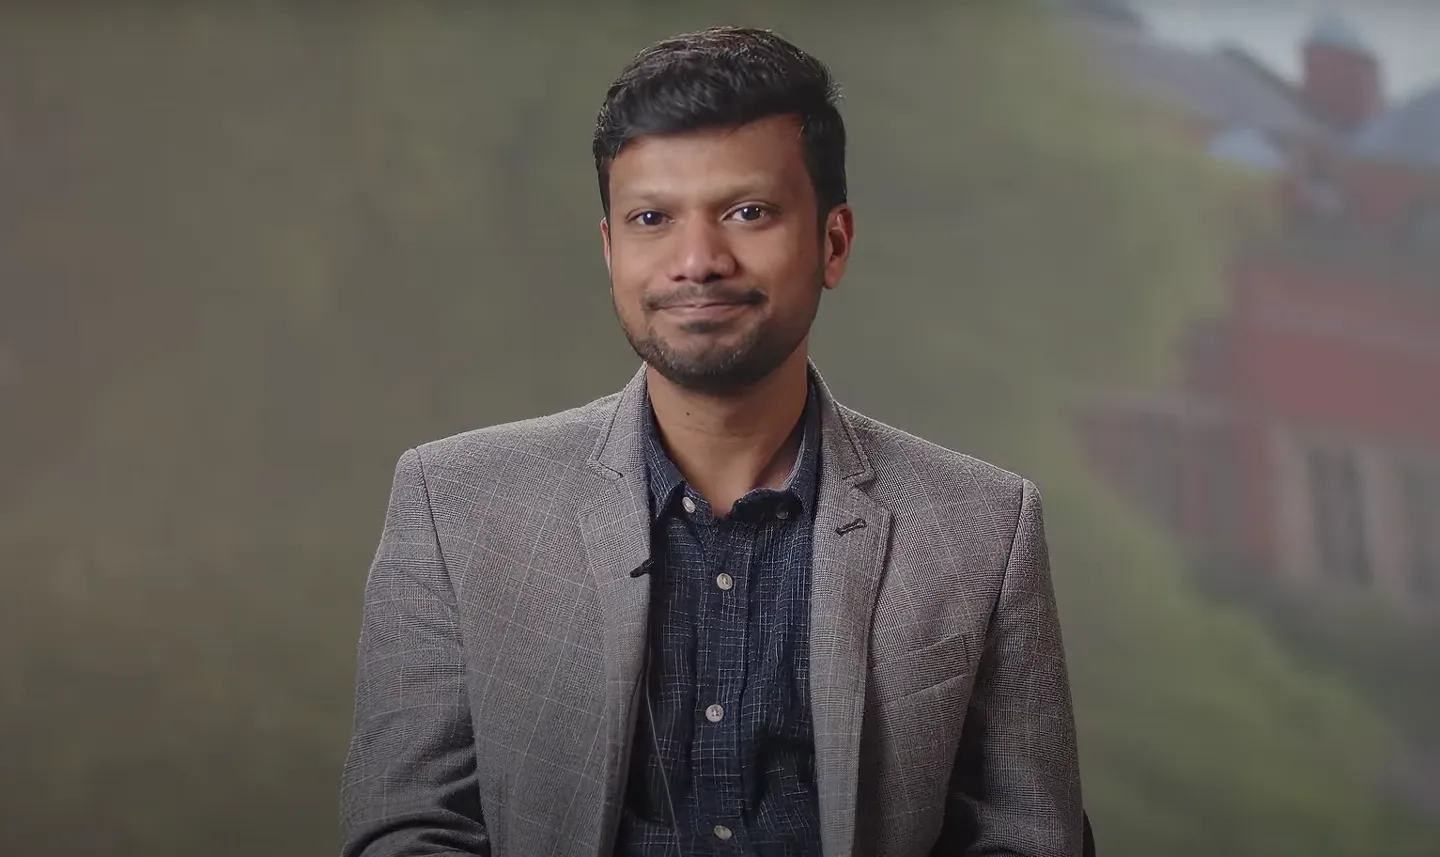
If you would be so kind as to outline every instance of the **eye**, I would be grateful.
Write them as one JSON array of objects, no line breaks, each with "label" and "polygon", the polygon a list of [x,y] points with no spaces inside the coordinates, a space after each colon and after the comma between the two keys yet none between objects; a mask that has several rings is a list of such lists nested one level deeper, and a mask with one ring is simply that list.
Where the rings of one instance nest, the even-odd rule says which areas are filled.
[{"label": "eye", "polygon": [[732,213],[732,217],[740,221],[749,223],[758,221],[762,219],[769,213],[768,209],[764,206],[756,204],[742,206]]},{"label": "eye", "polygon": [[633,217],[631,220],[641,226],[652,227],[663,225],[666,219],[663,213],[651,210],[641,212]]}]

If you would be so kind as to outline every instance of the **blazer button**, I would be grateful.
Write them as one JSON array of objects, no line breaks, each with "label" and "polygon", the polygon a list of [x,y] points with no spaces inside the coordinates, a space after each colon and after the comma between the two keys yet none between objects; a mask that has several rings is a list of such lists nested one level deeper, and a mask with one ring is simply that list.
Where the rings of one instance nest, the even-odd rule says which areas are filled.
[{"label": "blazer button", "polygon": [[716,825],[713,831],[715,836],[722,841],[729,840],[732,836],[732,832],[728,827],[721,825]]}]

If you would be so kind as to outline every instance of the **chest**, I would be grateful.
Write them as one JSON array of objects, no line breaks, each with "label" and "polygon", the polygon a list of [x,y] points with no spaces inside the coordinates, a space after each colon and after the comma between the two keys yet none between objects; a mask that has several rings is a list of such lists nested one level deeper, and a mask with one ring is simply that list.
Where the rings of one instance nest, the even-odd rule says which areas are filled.
[{"label": "chest", "polygon": [[[957,739],[984,622],[968,622],[974,585],[954,580],[954,567],[921,551],[885,550],[872,622],[863,629],[848,615],[816,615],[816,580],[828,580],[823,592],[851,577],[829,552],[828,573],[816,574],[814,544],[781,528],[763,539],[744,533],[651,532],[651,574],[606,575],[595,563],[599,541],[583,542],[577,532],[542,533],[540,538],[447,541],[447,558],[460,575],[457,589],[466,656],[479,785],[489,822],[507,840],[602,841],[619,810],[639,707],[636,703],[647,639],[689,658],[732,656],[747,659],[757,676],[771,675],[787,692],[756,695],[812,707],[812,716],[850,704],[848,699],[814,689],[808,671],[814,643],[841,627],[868,639],[868,686],[857,688],[866,697],[861,777],[899,794],[940,795],[946,773],[941,752],[931,760],[922,747],[949,746]],[[573,807],[561,829],[527,829],[556,802]],[[909,758],[898,770],[883,759]]]},{"label": "chest", "polygon": [[749,653],[802,647],[808,639],[812,557],[810,529],[795,522],[701,521],[678,515],[656,521],[652,538],[651,634],[657,644],[655,655],[692,658],[701,653],[724,660],[741,669],[750,665]]},{"label": "chest", "polygon": [[707,739],[727,745],[780,737],[803,738],[809,731],[809,670],[811,559],[809,528],[774,520],[758,523],[742,520],[698,521],[692,516],[677,515],[658,520],[652,546],[653,556],[648,645],[651,687],[656,691],[654,717],[682,744]]}]

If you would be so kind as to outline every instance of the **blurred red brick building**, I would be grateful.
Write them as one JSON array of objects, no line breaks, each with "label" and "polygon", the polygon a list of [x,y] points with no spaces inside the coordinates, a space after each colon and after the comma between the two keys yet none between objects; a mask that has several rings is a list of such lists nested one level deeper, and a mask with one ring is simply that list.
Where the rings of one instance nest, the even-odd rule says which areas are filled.
[{"label": "blurred red brick building", "polygon": [[1246,246],[1231,263],[1229,314],[1194,325],[1184,345],[1184,377],[1166,391],[1092,390],[1082,395],[1076,420],[1094,462],[1125,496],[1197,553],[1297,579],[1378,590],[1401,605],[1440,608],[1440,85],[1392,105],[1383,99],[1381,61],[1349,22],[1333,14],[1321,15],[1301,45],[1303,78],[1292,83],[1233,46],[1203,53],[1160,41],[1120,4],[1091,0],[1078,23],[1101,64],[1121,85],[1180,110],[1210,154],[1267,176],[1281,202],[1282,226]]}]

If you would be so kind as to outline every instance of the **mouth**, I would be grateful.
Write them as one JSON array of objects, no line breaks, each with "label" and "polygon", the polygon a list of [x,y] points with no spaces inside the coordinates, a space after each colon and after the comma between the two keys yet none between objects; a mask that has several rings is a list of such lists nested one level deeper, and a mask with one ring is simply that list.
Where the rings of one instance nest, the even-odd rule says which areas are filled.
[{"label": "mouth", "polygon": [[720,307],[726,307],[745,306],[751,303],[747,301],[731,300],[706,300],[675,303],[666,306],[662,309],[681,311],[688,311],[710,309]]},{"label": "mouth", "polygon": [[689,320],[719,318],[738,314],[752,308],[754,303],[746,301],[695,301],[668,305],[661,308],[660,312],[679,318]]},{"label": "mouth", "polygon": [[763,301],[763,297],[758,291],[724,292],[717,291],[707,294],[674,295],[668,300],[662,301],[654,308],[660,311],[683,313],[694,312],[715,312],[758,305]]}]

